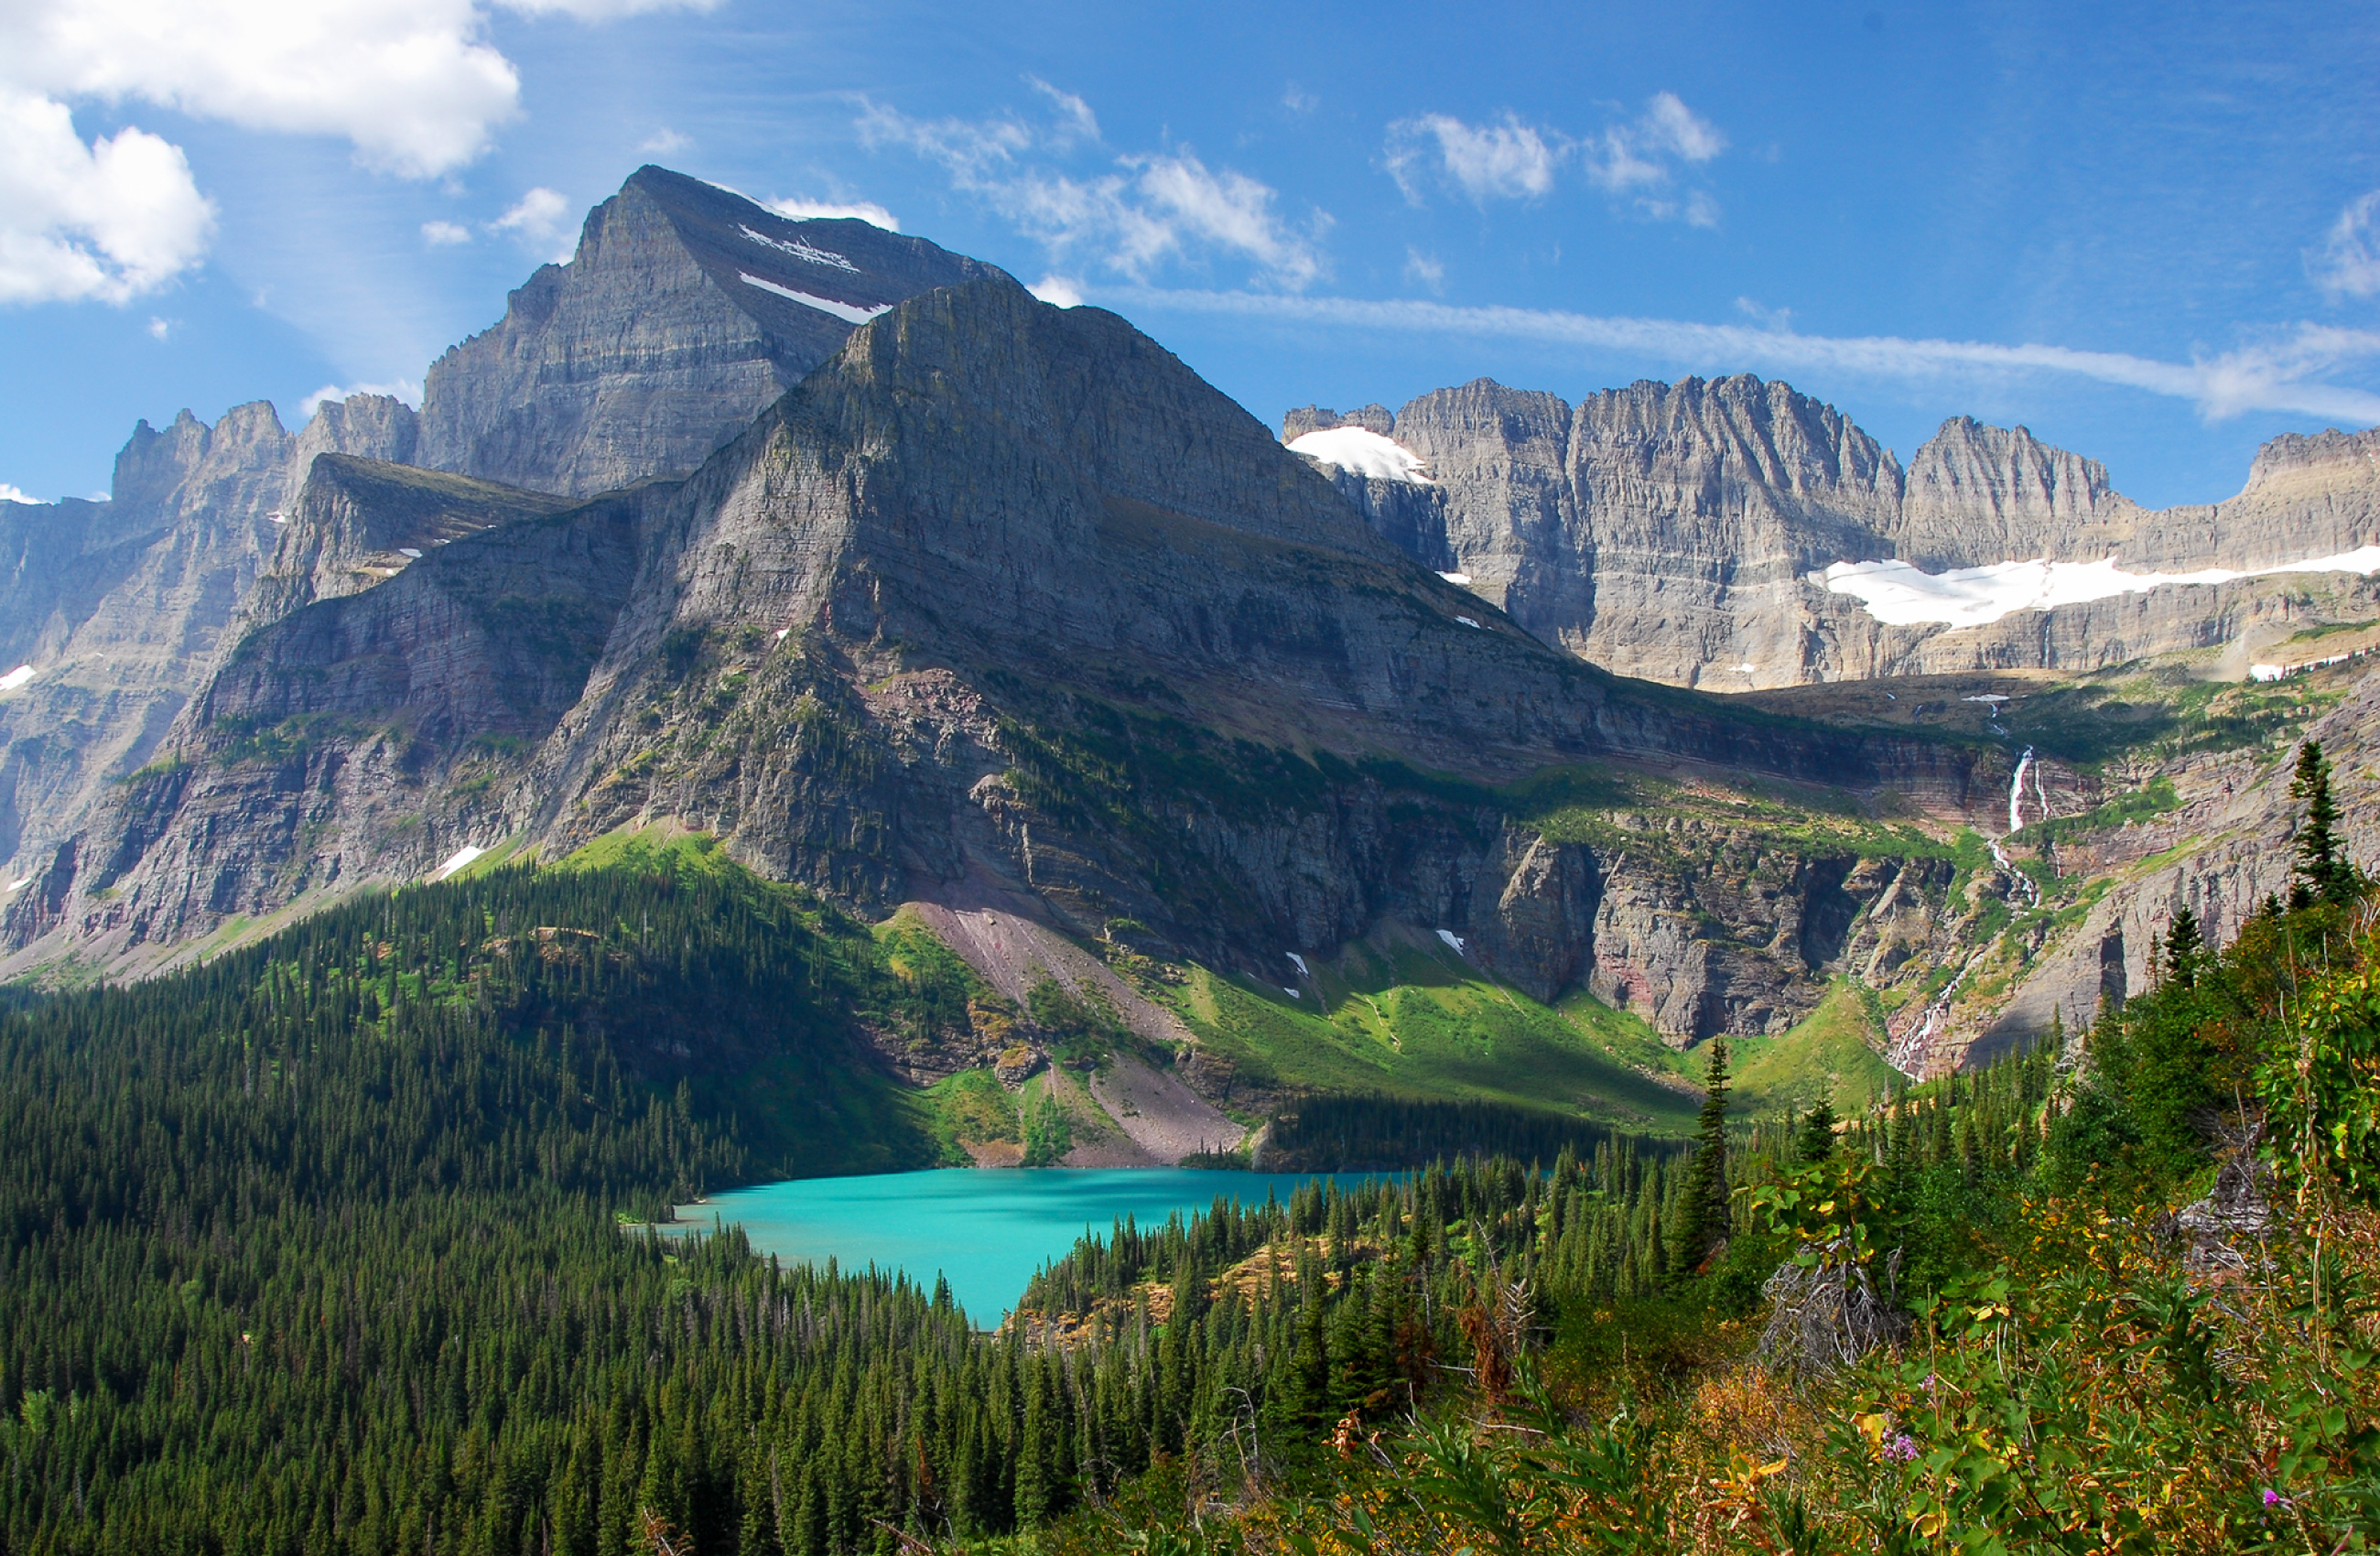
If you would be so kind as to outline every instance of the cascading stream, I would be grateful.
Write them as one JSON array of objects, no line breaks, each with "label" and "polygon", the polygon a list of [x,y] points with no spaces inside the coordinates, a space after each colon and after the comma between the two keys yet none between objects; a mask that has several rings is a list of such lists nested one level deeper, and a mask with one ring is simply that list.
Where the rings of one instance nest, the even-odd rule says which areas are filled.
[{"label": "cascading stream", "polygon": [[[1933,1042],[1946,1026],[1951,1003],[1969,972],[1993,947],[1988,944],[1976,951],[1924,1011],[1921,1019],[1889,1047],[1886,1062],[1912,1078],[1923,1078]],[[1987,843],[1997,868],[2017,884],[2033,906],[2039,906],[2040,890],[2032,878],[2017,869],[2003,848],[2002,842],[2024,827],[2025,780],[2032,774],[2035,797],[2044,819],[2048,815],[2048,803],[2038,774],[2034,748],[2025,748],[2012,774],[2009,793],[2007,834]]]}]

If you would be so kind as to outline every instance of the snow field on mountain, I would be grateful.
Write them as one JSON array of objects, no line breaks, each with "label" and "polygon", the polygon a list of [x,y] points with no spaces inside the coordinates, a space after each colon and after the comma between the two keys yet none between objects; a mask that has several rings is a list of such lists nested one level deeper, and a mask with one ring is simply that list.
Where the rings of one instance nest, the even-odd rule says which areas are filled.
[{"label": "snow field on mountain", "polygon": [[1941,624],[1956,626],[1982,626],[2022,609],[2042,610],[2148,590],[2166,585],[2211,585],[2282,573],[2380,572],[2380,544],[2336,555],[2254,569],[2211,568],[2179,574],[2127,572],[2114,555],[2094,562],[2013,561],[1930,575],[1903,561],[1840,562],[1810,576],[1810,581],[1859,599],[1871,615],[1890,626]]}]

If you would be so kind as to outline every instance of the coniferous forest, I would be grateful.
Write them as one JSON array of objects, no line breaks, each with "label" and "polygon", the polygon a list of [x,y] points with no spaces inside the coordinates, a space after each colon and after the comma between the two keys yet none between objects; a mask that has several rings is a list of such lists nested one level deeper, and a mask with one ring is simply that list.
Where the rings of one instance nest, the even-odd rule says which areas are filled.
[{"label": "coniferous forest", "polygon": [[1859,1117],[1731,1118],[1725,1044],[1709,1045],[1701,1132],[1689,1145],[1547,1137],[1490,1118],[1314,1105],[1296,1129],[1309,1149],[1374,1150],[1398,1128],[1503,1137],[1528,1153],[1456,1157],[1403,1175],[1089,1237],[1038,1277],[1009,1324],[983,1333],[940,1292],[879,1274],[776,1267],[732,1234],[673,1237],[637,1223],[708,1185],[932,1161],[931,1134],[860,1061],[857,1027],[946,1021],[966,988],[819,902],[684,854],[488,877],[359,900],[179,974],[140,985],[21,1000],[0,1021],[0,1545],[16,1551],[847,1552],[955,1548],[1300,1551],[2365,1550],[2380,1519],[2374,1279],[2380,1276],[2380,956],[2364,881],[2319,835],[2305,843],[2299,887],[2216,949],[2178,918],[2155,987],[2080,1033],[1885,1099]]}]

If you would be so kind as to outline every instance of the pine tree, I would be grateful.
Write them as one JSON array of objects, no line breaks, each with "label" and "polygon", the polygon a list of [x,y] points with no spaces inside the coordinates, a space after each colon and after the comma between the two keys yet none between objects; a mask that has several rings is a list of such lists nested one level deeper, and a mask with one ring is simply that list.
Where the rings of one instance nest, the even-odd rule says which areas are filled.
[{"label": "pine tree", "polygon": [[2165,968],[2167,980],[2181,988],[2193,988],[2204,950],[2203,938],[2198,921],[2189,906],[2185,905],[2176,909],[2165,944]]},{"label": "pine tree", "polygon": [[1698,1269],[1712,1248],[1726,1234],[1729,1225],[1729,1205],[1726,1174],[1726,1101],[1729,1088],[1728,1054],[1723,1039],[1711,1042],[1706,1079],[1706,1096],[1698,1117],[1697,1149],[1677,1205],[1670,1248],[1674,1271],[1682,1276]]},{"label": "pine tree", "polygon": [[1803,1118],[1795,1153],[1804,1162],[1824,1161],[1831,1157],[1836,1148],[1835,1131],[1837,1120],[1829,1101],[1822,1097]]},{"label": "pine tree", "polygon": [[2343,904],[2352,895],[2357,880],[2338,834],[2338,812],[2330,789],[2330,766],[2317,741],[2302,743],[2289,791],[2290,798],[2306,802],[2307,809],[2296,840],[2297,863],[2290,895],[2290,907],[2301,909],[2319,900]]}]

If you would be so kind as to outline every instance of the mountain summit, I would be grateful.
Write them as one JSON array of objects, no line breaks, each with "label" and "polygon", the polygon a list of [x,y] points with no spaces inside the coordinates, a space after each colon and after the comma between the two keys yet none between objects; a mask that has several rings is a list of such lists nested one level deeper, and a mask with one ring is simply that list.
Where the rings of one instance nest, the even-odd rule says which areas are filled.
[{"label": "mountain summit", "polygon": [[839,347],[854,328],[916,293],[995,274],[993,267],[856,219],[790,220],[733,191],[649,164],[588,216],[576,256],[565,265],[544,265],[510,297],[503,321],[447,351],[428,370],[417,463],[503,483],[576,497],[692,468]]}]

